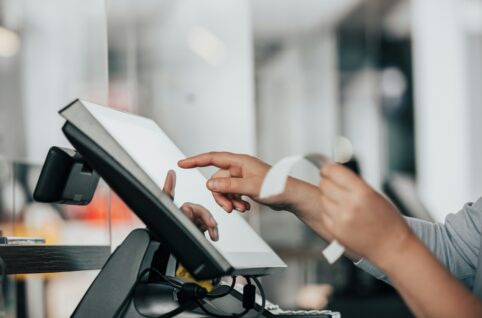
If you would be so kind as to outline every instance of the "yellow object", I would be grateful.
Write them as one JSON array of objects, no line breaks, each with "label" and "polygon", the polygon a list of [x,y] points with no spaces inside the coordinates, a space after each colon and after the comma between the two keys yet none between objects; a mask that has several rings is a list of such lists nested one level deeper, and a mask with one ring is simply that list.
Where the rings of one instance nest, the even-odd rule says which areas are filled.
[{"label": "yellow object", "polygon": [[180,264],[179,264],[176,271],[176,276],[181,278],[187,281],[195,283],[204,288],[209,292],[211,292],[214,288],[214,286],[211,280],[197,280]]}]

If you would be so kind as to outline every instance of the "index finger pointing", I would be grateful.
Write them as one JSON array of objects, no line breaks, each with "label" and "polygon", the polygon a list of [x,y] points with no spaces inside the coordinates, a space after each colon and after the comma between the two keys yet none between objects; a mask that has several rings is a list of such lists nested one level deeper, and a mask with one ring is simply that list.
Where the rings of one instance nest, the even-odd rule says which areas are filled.
[{"label": "index finger pointing", "polygon": [[215,166],[222,169],[229,169],[232,165],[237,163],[237,157],[238,155],[226,152],[210,152],[201,154],[181,160],[178,163],[179,167],[188,169],[191,168],[211,166]]}]

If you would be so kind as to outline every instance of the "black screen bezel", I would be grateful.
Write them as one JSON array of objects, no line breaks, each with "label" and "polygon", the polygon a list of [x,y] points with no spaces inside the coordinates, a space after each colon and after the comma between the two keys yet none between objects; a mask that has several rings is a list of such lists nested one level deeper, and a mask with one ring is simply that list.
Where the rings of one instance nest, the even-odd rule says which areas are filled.
[{"label": "black screen bezel", "polygon": [[168,245],[172,252],[193,276],[199,279],[215,278],[232,274],[233,268],[225,259],[207,240],[202,234],[197,235],[185,230],[184,226],[173,216],[169,209],[178,209],[170,199],[157,198],[149,191],[121,165],[103,149],[72,124],[66,122],[62,129],[67,138],[86,161],[107,183],[122,199],[163,243]]}]

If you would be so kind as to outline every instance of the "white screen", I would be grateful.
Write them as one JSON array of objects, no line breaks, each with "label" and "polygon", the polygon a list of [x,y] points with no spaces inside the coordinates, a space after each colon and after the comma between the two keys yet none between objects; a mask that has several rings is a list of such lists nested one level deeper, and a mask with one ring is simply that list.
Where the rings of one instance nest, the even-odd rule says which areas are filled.
[{"label": "white screen", "polygon": [[219,241],[215,242],[208,239],[233,266],[246,267],[246,261],[251,265],[269,265],[267,264],[255,264],[256,260],[242,260],[239,256],[231,255],[235,253],[270,253],[270,266],[283,266],[283,263],[271,249],[236,211],[229,214],[217,205],[206,186],[206,178],[196,169],[185,170],[178,167],[177,162],[185,157],[182,153],[163,131],[159,128],[155,122],[149,119],[131,114],[121,112],[82,101],[89,111],[149,177],[162,189],[167,173],[171,169],[177,173],[177,180],[175,192],[175,203],[178,207],[186,202],[190,202],[202,205],[210,211],[218,223]]}]

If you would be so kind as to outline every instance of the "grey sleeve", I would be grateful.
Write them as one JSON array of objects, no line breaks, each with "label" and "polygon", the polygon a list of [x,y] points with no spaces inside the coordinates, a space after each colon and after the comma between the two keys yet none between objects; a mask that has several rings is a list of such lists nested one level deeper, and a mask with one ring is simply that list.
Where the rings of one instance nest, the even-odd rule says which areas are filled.
[{"label": "grey sleeve", "polygon": [[[411,218],[405,218],[408,224],[412,230],[450,272],[469,288],[472,288],[476,270],[480,248],[481,238],[482,216],[482,198],[474,203],[467,203],[458,213],[448,215],[445,220],[445,224],[437,223],[432,223],[417,219]],[[354,264],[373,276],[386,282],[390,283],[386,275],[367,260],[363,259]]]}]

